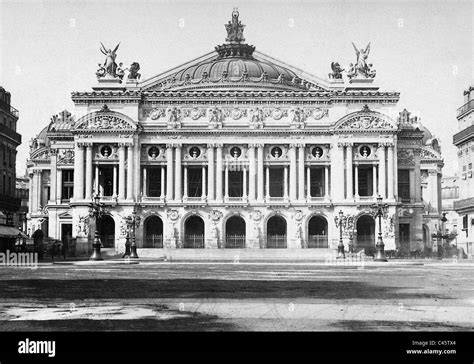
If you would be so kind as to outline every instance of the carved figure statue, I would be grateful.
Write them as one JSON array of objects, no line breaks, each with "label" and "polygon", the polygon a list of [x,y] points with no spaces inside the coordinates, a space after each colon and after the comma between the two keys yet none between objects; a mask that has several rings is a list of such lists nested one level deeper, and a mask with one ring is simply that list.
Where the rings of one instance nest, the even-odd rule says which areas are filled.
[{"label": "carved figure statue", "polygon": [[350,69],[347,76],[351,78],[360,75],[366,78],[375,78],[376,71],[371,69],[372,64],[367,64],[367,59],[370,52],[370,41],[365,49],[361,48],[359,51],[354,43],[352,44],[356,53],[357,58],[355,66],[351,64]]},{"label": "carved figure statue", "polygon": [[342,79],[342,73],[344,70],[344,68],[343,70],[338,62],[332,62],[331,64],[331,68],[333,72],[328,75],[330,79]]},{"label": "carved figure statue", "polygon": [[124,63],[119,63],[119,67],[118,65],[116,72],[117,77],[118,77],[122,80],[125,74],[125,70],[122,68],[123,64]]},{"label": "carved figure statue", "polygon": [[239,43],[246,40],[243,36],[243,32],[245,25],[243,25],[239,19],[239,13],[236,7],[234,10],[232,14],[232,20],[228,22],[225,26],[227,32],[227,36],[226,41],[231,42],[237,42]]},{"label": "carved figure statue", "polygon": [[105,76],[106,75],[106,71],[104,67],[99,63],[98,65],[99,67],[97,71],[96,72],[96,76],[99,78],[101,78]]},{"label": "carved figure statue", "polygon": [[105,61],[103,66],[107,74],[115,78],[117,76],[116,72],[117,68],[117,64],[115,63],[116,55],[116,51],[118,50],[120,43],[113,49],[115,50],[108,49],[104,46],[102,42],[101,41],[101,46],[100,50],[106,57]]},{"label": "carved figure statue", "polygon": [[130,67],[129,70],[129,72],[128,79],[132,80],[136,80],[140,79],[141,75],[141,74],[137,72],[140,70],[140,66],[138,62],[133,62]]}]

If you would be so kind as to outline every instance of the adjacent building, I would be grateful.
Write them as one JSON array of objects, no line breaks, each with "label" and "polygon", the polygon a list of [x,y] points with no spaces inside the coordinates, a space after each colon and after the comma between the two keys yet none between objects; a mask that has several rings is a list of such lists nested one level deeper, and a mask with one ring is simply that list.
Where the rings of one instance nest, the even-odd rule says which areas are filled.
[{"label": "adjacent building", "polygon": [[0,86],[0,251],[3,251],[11,247],[18,235],[18,227],[14,223],[14,217],[20,208],[20,200],[16,194],[16,148],[21,144],[21,136],[16,132],[19,113],[11,104],[11,94]]},{"label": "adjacent building", "polygon": [[91,244],[93,225],[89,229],[89,209],[93,196],[98,194],[107,211],[98,225],[103,247],[124,252],[126,219],[134,211],[142,218],[136,232],[141,255],[185,252],[196,255],[206,251],[224,252],[228,249],[243,249],[270,255],[283,249],[301,254],[326,254],[336,248],[340,236],[333,219],[341,212],[353,218],[343,232],[345,245],[352,236],[356,250],[374,246],[379,228],[370,210],[380,194],[389,210],[381,223],[386,249],[420,249],[431,244],[429,236],[440,216],[440,184],[442,161],[437,142],[408,111],[397,112],[398,92],[381,90],[374,82],[375,71],[365,62],[371,47],[358,51],[356,64],[346,76],[334,65],[329,78],[320,78],[259,52],[245,41],[238,12],[234,12],[226,27],[227,41],[211,52],[146,80],[140,80],[138,62],[133,63],[127,78],[114,62],[117,49],[104,51],[107,59],[97,72],[98,82],[90,91],[73,92],[74,112],[64,111],[54,116],[31,143],[27,165],[30,180],[29,225],[31,232],[40,229],[54,239],[76,238],[77,250],[87,251]]},{"label": "adjacent building", "polygon": [[453,143],[458,149],[458,170],[459,200],[454,202],[454,210],[460,215],[460,227],[457,241],[458,247],[462,247],[468,255],[472,254],[472,250],[474,241],[474,179],[473,175],[474,171],[473,167],[474,159],[474,86],[470,86],[464,93],[464,103],[457,111],[458,131],[453,137]]}]

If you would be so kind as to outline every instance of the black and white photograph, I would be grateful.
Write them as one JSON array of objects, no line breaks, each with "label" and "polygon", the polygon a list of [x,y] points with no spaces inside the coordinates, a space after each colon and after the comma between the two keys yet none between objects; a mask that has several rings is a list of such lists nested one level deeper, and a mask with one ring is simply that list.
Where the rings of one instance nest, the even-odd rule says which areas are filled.
[{"label": "black and white photograph", "polygon": [[474,5],[473,1],[325,0],[192,1],[188,0],[0,0],[0,364],[35,361],[64,363],[93,356],[120,360],[130,355],[139,363],[153,353],[241,351],[307,351],[358,360],[393,358],[397,362],[473,362],[474,320]]}]

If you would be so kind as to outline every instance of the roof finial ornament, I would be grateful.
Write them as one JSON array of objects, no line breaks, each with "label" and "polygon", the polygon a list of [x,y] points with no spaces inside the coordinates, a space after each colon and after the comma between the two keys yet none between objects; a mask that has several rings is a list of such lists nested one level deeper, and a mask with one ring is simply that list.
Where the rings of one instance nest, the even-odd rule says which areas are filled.
[{"label": "roof finial ornament", "polygon": [[239,15],[238,8],[234,8],[233,12],[232,13],[232,20],[228,22],[225,26],[227,32],[227,36],[226,41],[232,43],[240,43],[244,41],[245,41],[245,39],[243,35],[243,31],[245,26],[239,20]]}]

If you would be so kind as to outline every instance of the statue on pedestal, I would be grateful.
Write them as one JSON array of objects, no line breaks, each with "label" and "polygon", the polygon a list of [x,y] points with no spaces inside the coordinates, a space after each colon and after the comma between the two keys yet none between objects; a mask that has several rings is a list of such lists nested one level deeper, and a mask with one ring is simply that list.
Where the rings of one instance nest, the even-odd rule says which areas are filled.
[{"label": "statue on pedestal", "polygon": [[[119,47],[120,43],[112,50],[105,47],[101,41],[101,46],[100,50],[106,57],[104,63],[101,67],[96,73],[96,74],[99,78],[104,77],[108,75],[113,78],[117,78],[118,76],[116,72],[117,70],[117,65],[115,62],[116,56],[116,52]],[[105,73],[103,71],[104,69]]]},{"label": "statue on pedestal", "polygon": [[329,79],[342,79],[342,72],[344,71],[338,62],[332,62],[331,64],[331,68],[333,72],[328,74]]},{"label": "statue on pedestal", "polygon": [[374,78],[376,74],[376,71],[371,69],[372,64],[367,64],[367,59],[370,52],[370,41],[365,49],[361,48],[359,51],[354,43],[352,43],[356,53],[357,59],[355,64],[351,64],[347,76],[351,78],[359,76],[362,76],[362,78]]},{"label": "statue on pedestal", "polygon": [[133,62],[130,67],[129,70],[128,80],[139,80],[141,76],[141,75],[138,71],[140,70],[140,66],[138,62]]}]

